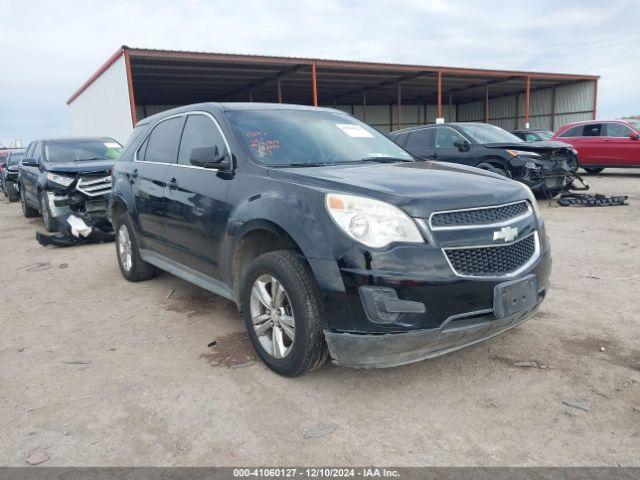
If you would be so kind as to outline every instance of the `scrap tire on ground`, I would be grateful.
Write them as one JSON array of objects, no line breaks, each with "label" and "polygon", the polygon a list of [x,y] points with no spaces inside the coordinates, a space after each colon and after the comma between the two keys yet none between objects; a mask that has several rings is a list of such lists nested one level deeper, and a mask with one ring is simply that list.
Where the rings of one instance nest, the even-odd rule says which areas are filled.
[{"label": "scrap tire on ground", "polygon": [[[147,280],[153,278],[156,274],[156,267],[143,260],[140,255],[138,243],[129,219],[125,213],[120,213],[115,220],[114,224],[116,255],[120,270],[124,278],[131,282],[135,282]],[[128,238],[128,252],[130,256],[128,262],[126,252],[124,257],[122,253],[127,251],[126,246]]]},{"label": "scrap tire on ground", "polygon": [[57,220],[53,216],[50,210],[46,192],[42,191],[39,194],[40,209],[44,225],[47,231],[52,233],[58,231],[58,224]]},{"label": "scrap tire on ground", "polygon": [[586,172],[590,174],[594,174],[601,173],[604,169],[604,167],[597,167],[599,168],[592,167],[588,167],[582,166],[582,167]]},{"label": "scrap tire on ground", "polygon": [[18,190],[14,187],[13,188],[13,184],[7,184],[4,189],[5,196],[7,196],[10,203],[11,202],[15,202],[19,200],[20,196],[20,194]]},{"label": "scrap tire on ground", "polygon": [[[293,250],[282,250],[267,253],[258,257],[251,262],[241,282],[241,303],[247,331],[256,351],[265,364],[276,373],[288,377],[295,377],[309,372],[322,366],[328,357],[327,349],[322,328],[318,298],[319,294],[310,269],[303,257]],[[282,358],[277,358],[267,351],[258,338],[252,318],[252,292],[259,279],[271,277],[281,284],[291,322],[294,326],[293,342],[289,345],[290,351]],[[257,297],[254,297],[254,304],[258,304]]]},{"label": "scrap tire on ground", "polygon": [[38,210],[29,206],[26,202],[26,195],[23,187],[21,187],[20,194],[21,203],[23,214],[25,218],[34,218],[40,215]]}]

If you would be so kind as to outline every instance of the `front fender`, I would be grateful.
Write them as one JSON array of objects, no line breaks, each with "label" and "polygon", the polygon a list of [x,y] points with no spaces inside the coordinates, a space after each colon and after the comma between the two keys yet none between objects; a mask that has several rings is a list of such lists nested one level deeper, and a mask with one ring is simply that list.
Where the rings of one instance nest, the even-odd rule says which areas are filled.
[{"label": "front fender", "polygon": [[[336,259],[353,245],[353,241],[345,241],[342,235],[336,235],[336,228],[324,209],[324,193],[319,191],[305,190],[304,195],[299,192],[289,192],[277,191],[260,194],[239,203],[230,215],[223,250],[229,252],[235,252],[239,242],[248,233],[257,229],[265,229],[277,234],[284,233],[294,242],[304,255],[314,274],[321,291],[336,292],[343,292],[345,289]],[[233,253],[225,257],[225,270],[228,280],[231,280],[233,272]]]}]

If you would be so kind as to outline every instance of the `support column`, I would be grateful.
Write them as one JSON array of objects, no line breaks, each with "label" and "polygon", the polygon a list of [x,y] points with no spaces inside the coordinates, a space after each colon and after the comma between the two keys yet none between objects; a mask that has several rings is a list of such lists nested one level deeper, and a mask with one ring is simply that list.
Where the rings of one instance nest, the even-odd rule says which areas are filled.
[{"label": "support column", "polygon": [[367,101],[366,90],[364,90],[363,93],[363,118],[362,120],[366,122],[367,110]]},{"label": "support column", "polygon": [[552,96],[551,117],[551,130],[555,132],[556,102],[556,86],[552,86]]},{"label": "support column", "polygon": [[397,128],[400,129],[402,128],[402,99],[401,82],[398,82],[397,89]]},{"label": "support column", "polygon": [[255,101],[253,99],[253,91],[251,88],[249,91],[249,101],[251,102]]},{"label": "support column", "polygon": [[123,50],[124,53],[125,65],[127,80],[128,91],[132,122],[133,128],[137,124],[138,118],[136,109],[135,100],[131,70],[130,57],[128,49]]},{"label": "support column", "polygon": [[[448,114],[449,118],[448,120],[449,122],[454,121],[453,119],[452,121],[452,93],[451,95],[450,93],[449,98]],[[458,120],[456,119],[455,119],[456,122]]]},{"label": "support column", "polygon": [[526,77],[526,81],[525,104],[525,128],[529,129],[530,125],[529,123],[530,109],[530,105],[531,83],[531,77],[530,75]]},{"label": "support column", "polygon": [[318,98],[317,79],[316,64],[315,60],[312,64],[312,77],[313,99],[313,104],[316,108],[318,105]]},{"label": "support column", "polygon": [[596,118],[597,108],[597,103],[598,83],[598,79],[595,79],[594,82],[594,95],[593,114],[593,120],[597,119]]},{"label": "support column", "polygon": [[485,85],[485,92],[484,103],[483,114],[484,112],[483,119],[484,123],[489,123],[489,84]]},{"label": "support column", "polygon": [[437,76],[437,117],[442,119],[442,72],[438,69]]},{"label": "support column", "polygon": [[282,93],[281,80],[279,77],[277,80],[277,89],[278,103],[282,103]]}]

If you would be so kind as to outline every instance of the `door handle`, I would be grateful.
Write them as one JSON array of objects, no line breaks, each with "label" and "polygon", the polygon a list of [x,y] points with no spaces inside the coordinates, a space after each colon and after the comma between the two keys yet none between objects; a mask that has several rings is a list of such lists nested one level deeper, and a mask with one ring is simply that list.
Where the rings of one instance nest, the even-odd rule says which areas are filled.
[{"label": "door handle", "polygon": [[438,157],[438,154],[437,153],[433,153],[432,155],[431,153],[431,158],[435,158],[434,159]]}]

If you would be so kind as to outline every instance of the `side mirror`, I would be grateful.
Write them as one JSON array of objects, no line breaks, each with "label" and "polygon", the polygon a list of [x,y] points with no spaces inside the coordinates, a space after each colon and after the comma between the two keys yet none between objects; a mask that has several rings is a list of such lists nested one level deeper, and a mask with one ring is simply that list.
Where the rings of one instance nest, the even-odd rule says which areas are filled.
[{"label": "side mirror", "polygon": [[640,134],[637,133],[637,132],[633,132],[629,134],[629,138],[632,140],[640,140]]},{"label": "side mirror", "polygon": [[471,147],[470,143],[466,140],[462,141],[457,141],[452,144],[456,147],[457,147],[460,152],[465,152],[470,151]]},{"label": "side mirror", "polygon": [[26,158],[28,159],[23,159],[21,162],[22,166],[27,167],[31,167],[38,168],[39,166],[39,164],[35,159],[31,158]]},{"label": "side mirror", "polygon": [[223,169],[228,169],[230,166],[230,162],[226,154],[220,154],[217,146],[207,146],[203,147],[198,147],[191,150],[190,157],[190,162],[192,165],[204,168]]}]

